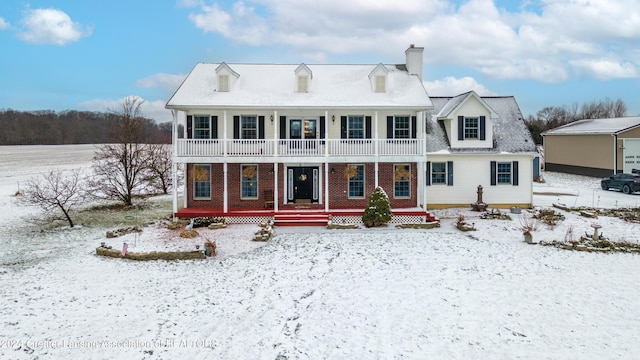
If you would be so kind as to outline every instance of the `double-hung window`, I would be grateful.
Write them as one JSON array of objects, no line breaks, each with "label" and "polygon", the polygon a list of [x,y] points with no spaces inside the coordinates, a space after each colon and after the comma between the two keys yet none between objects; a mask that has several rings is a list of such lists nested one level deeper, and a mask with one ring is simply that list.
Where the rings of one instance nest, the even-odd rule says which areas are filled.
[{"label": "double-hung window", "polygon": [[258,139],[258,125],[257,116],[253,115],[249,116],[243,115],[240,119],[240,139]]},{"label": "double-hung window", "polygon": [[464,139],[479,139],[480,126],[479,125],[479,118],[477,117],[465,117],[464,120]]},{"label": "double-hung window", "polygon": [[398,164],[394,166],[394,198],[409,198],[411,194],[411,168],[409,164]]},{"label": "double-hung window", "polygon": [[198,139],[207,139],[211,138],[211,131],[210,116],[206,115],[194,115],[194,121],[193,138]]},{"label": "double-hung window", "polygon": [[257,199],[258,195],[258,176],[257,165],[241,165],[241,199]]},{"label": "double-hung window", "polygon": [[431,162],[431,184],[447,184],[447,172],[446,174],[447,162]]},{"label": "double-hung window", "polygon": [[196,164],[193,167],[194,195],[194,199],[211,199],[211,170],[210,165]]},{"label": "double-hung window", "polygon": [[500,184],[511,184],[512,174],[512,163],[510,162],[498,162],[497,165],[497,183]]},{"label": "double-hung window", "polygon": [[365,185],[364,180],[364,165],[348,165],[349,170],[348,189],[348,198],[365,198],[364,189]]},{"label": "double-hung window", "polygon": [[409,116],[394,116],[394,139],[406,139],[411,137],[411,122]]},{"label": "double-hung window", "polygon": [[364,116],[360,115],[355,116],[351,115],[352,116],[348,116],[348,127],[347,131],[349,139],[363,139],[365,134]]}]

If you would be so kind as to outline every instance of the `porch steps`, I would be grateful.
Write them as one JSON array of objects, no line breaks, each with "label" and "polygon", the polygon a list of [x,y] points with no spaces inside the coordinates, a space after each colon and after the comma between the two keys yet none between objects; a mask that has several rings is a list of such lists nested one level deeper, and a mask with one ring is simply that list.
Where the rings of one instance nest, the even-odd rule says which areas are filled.
[{"label": "porch steps", "polygon": [[274,214],[274,225],[277,226],[327,226],[329,218],[329,214],[308,213],[310,214],[299,213],[285,214],[279,213],[281,214]]}]

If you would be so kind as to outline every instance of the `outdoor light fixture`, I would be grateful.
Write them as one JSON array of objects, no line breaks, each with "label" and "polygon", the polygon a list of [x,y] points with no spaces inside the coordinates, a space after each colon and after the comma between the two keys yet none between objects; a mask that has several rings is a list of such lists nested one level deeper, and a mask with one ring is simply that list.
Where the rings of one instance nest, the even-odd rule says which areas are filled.
[{"label": "outdoor light fixture", "polygon": [[271,123],[273,123],[274,119],[274,117],[275,116],[271,115],[270,118]]},{"label": "outdoor light fixture", "polygon": [[332,115],[332,122],[335,123],[335,115]]},{"label": "outdoor light fixture", "polygon": [[335,168],[331,168],[331,174],[335,174]]}]

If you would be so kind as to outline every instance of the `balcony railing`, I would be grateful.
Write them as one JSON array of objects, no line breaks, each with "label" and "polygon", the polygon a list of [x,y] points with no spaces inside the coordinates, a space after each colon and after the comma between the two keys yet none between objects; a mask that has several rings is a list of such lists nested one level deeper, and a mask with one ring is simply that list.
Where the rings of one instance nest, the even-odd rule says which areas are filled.
[{"label": "balcony railing", "polygon": [[310,140],[272,139],[246,140],[197,139],[177,139],[177,155],[182,157],[265,156],[276,156],[276,149],[278,156],[301,157],[315,157],[327,155],[336,156],[367,156],[380,155],[384,156],[395,155],[407,155],[418,156],[423,154],[423,139],[318,139]]}]

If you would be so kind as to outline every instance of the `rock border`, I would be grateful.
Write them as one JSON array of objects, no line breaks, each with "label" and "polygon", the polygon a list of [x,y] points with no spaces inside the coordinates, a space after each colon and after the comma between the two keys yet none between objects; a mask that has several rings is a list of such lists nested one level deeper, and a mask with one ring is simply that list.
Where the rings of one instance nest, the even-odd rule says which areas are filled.
[{"label": "rock border", "polygon": [[133,252],[128,252],[123,256],[120,250],[105,248],[107,247],[100,247],[96,248],[96,255],[115,258],[120,258],[141,261],[164,260],[197,260],[206,259],[204,250],[186,251],[172,251],[164,252],[156,251],[139,253]]}]

